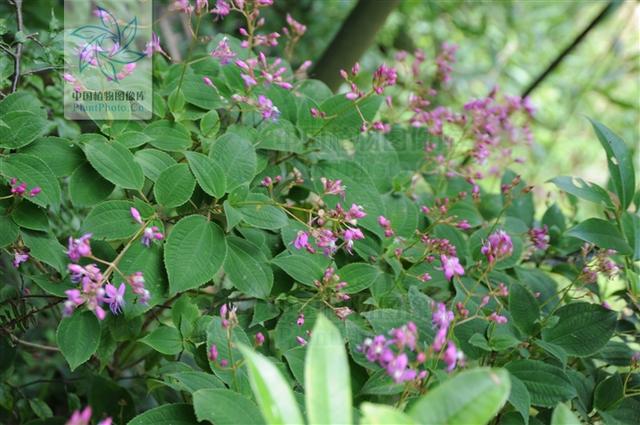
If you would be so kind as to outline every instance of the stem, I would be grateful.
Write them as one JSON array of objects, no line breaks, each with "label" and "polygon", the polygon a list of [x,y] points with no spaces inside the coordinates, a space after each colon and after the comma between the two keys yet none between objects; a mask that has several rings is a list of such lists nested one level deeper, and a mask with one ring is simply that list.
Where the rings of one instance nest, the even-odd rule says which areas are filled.
[{"label": "stem", "polygon": [[[14,56],[14,73],[11,92],[16,92],[20,77],[21,59],[22,52],[23,48],[23,42],[17,42],[16,49]],[[17,32],[23,32],[24,27],[23,27],[22,4],[22,0],[13,0],[13,3],[16,9],[17,27]]]}]

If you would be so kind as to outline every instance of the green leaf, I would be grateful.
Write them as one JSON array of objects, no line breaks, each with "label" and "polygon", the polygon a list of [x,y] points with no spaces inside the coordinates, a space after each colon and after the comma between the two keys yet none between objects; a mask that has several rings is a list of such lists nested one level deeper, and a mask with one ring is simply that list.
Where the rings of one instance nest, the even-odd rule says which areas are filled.
[{"label": "green leaf", "polygon": [[167,208],[174,208],[184,204],[190,199],[195,188],[196,181],[191,173],[187,164],[182,163],[171,166],[162,171],[159,176],[154,187],[154,195],[159,204]]},{"label": "green leaf", "polygon": [[417,423],[412,418],[396,408],[386,405],[366,402],[361,405],[362,416],[359,423],[363,425],[413,425]]},{"label": "green leaf", "polygon": [[251,193],[242,201],[232,204],[232,207],[239,212],[246,223],[258,228],[272,230],[279,229],[288,225],[288,221],[286,213],[279,207],[272,205],[273,201],[267,196],[262,194]]},{"label": "green leaf", "polygon": [[625,211],[621,216],[621,225],[624,233],[629,245],[633,250],[633,255],[632,259],[635,261],[640,260],[640,215],[636,214],[632,214]]},{"label": "green leaf", "polygon": [[279,151],[301,153],[303,148],[303,144],[296,134],[296,130],[292,123],[282,118],[277,121],[267,121],[260,126],[259,131],[258,143],[257,148]]},{"label": "green leaf", "polygon": [[183,390],[192,393],[202,389],[225,388],[224,383],[213,374],[199,371],[187,371],[183,372],[178,372],[165,375],[165,381],[168,379],[171,386],[177,389]]},{"label": "green leaf", "polygon": [[65,273],[67,268],[68,260],[65,254],[65,247],[60,244],[57,239],[50,235],[42,232],[24,231],[22,233],[22,237],[24,244],[29,248],[31,256],[51,266],[61,273]]},{"label": "green leaf", "polygon": [[220,198],[224,195],[226,187],[226,179],[224,171],[218,164],[217,162],[202,154],[194,152],[184,152],[192,172],[195,176],[200,187],[208,194],[216,198]]},{"label": "green leaf", "polygon": [[144,133],[151,138],[149,143],[156,148],[167,151],[182,151],[188,149],[192,144],[190,133],[182,124],[165,120],[160,120],[152,123],[144,129]]},{"label": "green leaf", "polygon": [[19,228],[15,223],[15,222],[8,217],[4,215],[0,215],[0,249],[14,242],[17,238],[20,232]]},{"label": "green leaf", "polygon": [[578,419],[575,415],[565,404],[559,403],[554,410],[552,416],[551,421],[551,425],[581,425],[582,422]]},{"label": "green leaf", "polygon": [[[209,351],[214,344],[219,352],[219,360],[226,359],[231,364],[240,361],[242,355],[239,349],[240,345],[251,346],[251,341],[241,326],[234,326],[228,335],[227,328],[222,327],[222,319],[216,315],[209,323],[206,330],[206,347]],[[238,367],[235,372],[230,366],[222,367],[219,361],[215,362],[209,361],[209,367],[215,374],[231,388],[245,395],[251,395],[251,386],[249,380],[247,369]]]},{"label": "green leaf", "polygon": [[247,398],[233,391],[226,389],[203,389],[193,393],[193,405],[198,421],[206,420],[217,425],[231,425],[244,424],[248,425],[257,424],[264,424],[260,411],[255,403]]},{"label": "green leaf", "polygon": [[609,171],[613,185],[621,205],[621,210],[626,210],[633,199],[636,190],[635,183],[635,175],[633,163],[633,156],[630,150],[622,139],[605,126],[597,121],[590,119],[591,123],[598,138],[606,153]]},{"label": "green leaf", "polygon": [[43,231],[45,232],[49,230],[49,222],[46,211],[31,203],[25,202],[20,202],[13,211],[12,216],[13,219],[20,227],[32,230]]},{"label": "green leaf", "polygon": [[49,205],[56,206],[60,204],[61,198],[61,190],[57,178],[45,162],[38,158],[27,154],[16,153],[4,157],[0,157],[0,175],[6,176],[7,180],[14,178],[26,183],[29,190],[37,186],[42,190],[37,196],[33,197],[26,196],[25,199],[43,207]]},{"label": "green leaf", "polygon": [[305,396],[308,419],[310,423],[325,424],[347,424],[352,422],[352,405],[350,375],[347,355],[342,337],[338,329],[323,315],[319,315],[314,326],[311,339],[308,346],[305,364]]},{"label": "green leaf", "polygon": [[149,346],[160,353],[168,355],[174,355],[179,353],[183,348],[182,339],[179,331],[175,328],[168,326],[161,325],[155,329],[139,341]]},{"label": "green leaf", "polygon": [[488,423],[498,412],[506,402],[510,391],[510,383],[509,374],[503,369],[478,368],[462,372],[441,384],[415,403],[410,410],[410,416],[421,424],[428,425],[452,424],[479,425]]},{"label": "green leaf", "polygon": [[343,288],[342,292],[349,294],[353,294],[364,290],[370,287],[383,272],[378,268],[372,265],[364,263],[351,263],[340,269],[339,268],[338,274],[342,281],[346,282],[347,286]]},{"label": "green leaf", "polygon": [[[92,206],[108,198],[115,188],[115,185],[105,179],[88,163],[84,163],[74,170],[70,178],[69,183],[69,196],[74,206],[81,207]],[[91,184],[86,183],[91,181]]]},{"label": "green leaf", "polygon": [[226,174],[226,188],[228,193],[237,187],[252,180],[256,173],[257,161],[257,157],[253,145],[247,140],[235,134],[227,134],[217,139],[210,152],[209,155],[222,168]]},{"label": "green leaf", "polygon": [[226,256],[227,248],[222,230],[214,223],[207,221],[205,217],[197,215],[193,215],[181,219],[171,231],[167,240],[164,253],[165,265],[168,273],[170,290],[171,294],[195,288],[210,280],[221,267]]},{"label": "green leaf", "polygon": [[288,424],[295,425],[304,423],[297,404],[290,387],[278,369],[269,359],[245,346],[241,346],[240,349],[247,364],[251,386],[255,397],[261,410],[263,416],[268,424]]},{"label": "green leaf", "polygon": [[607,191],[601,187],[594,183],[588,182],[576,177],[560,176],[547,181],[556,185],[560,189],[579,198],[593,202],[609,208],[615,209]]},{"label": "green leaf", "polygon": [[167,404],[150,409],[132,419],[127,425],[192,425],[197,422],[196,418],[193,411],[193,407],[189,404]]},{"label": "green leaf", "polygon": [[165,296],[168,284],[163,262],[161,244],[153,244],[148,247],[142,244],[141,241],[135,241],[122,257],[118,266],[121,272],[126,275],[130,275],[138,272],[142,272],[145,280],[145,287],[150,293],[150,298],[147,305],[135,301],[140,298],[131,291],[127,290],[125,297],[126,303],[124,308],[125,316],[128,319],[135,317],[143,313],[152,307],[166,300]]},{"label": "green leaf", "polygon": [[509,309],[514,323],[521,331],[527,335],[532,335],[536,329],[536,321],[540,318],[540,313],[538,303],[536,299],[528,289],[522,285],[518,284],[514,284],[509,287]]},{"label": "green leaf", "polygon": [[344,138],[356,135],[360,132],[360,128],[362,124],[362,117],[369,122],[373,119],[379,108],[382,102],[382,97],[374,95],[358,102],[358,109],[356,109],[354,102],[345,98],[344,94],[337,94],[323,101],[320,106],[322,111],[326,113],[327,117],[322,131],[331,133],[338,137]]},{"label": "green leaf", "polygon": [[556,311],[555,315],[559,320],[555,326],[543,329],[542,334],[543,340],[560,346],[570,355],[584,357],[595,353],[605,346],[614,333],[616,324],[616,313],[599,305],[581,302],[577,302],[562,307]]},{"label": "green leaf", "polygon": [[321,280],[325,270],[329,263],[325,256],[318,255],[281,255],[271,260],[271,263],[277,266],[297,281],[309,286],[314,286],[315,280]]},{"label": "green leaf", "polygon": [[0,148],[15,149],[28,145],[41,135],[47,128],[47,121],[45,117],[28,111],[20,110],[15,110],[2,114],[2,119],[6,126],[0,126]]},{"label": "green leaf", "polygon": [[531,404],[531,397],[526,387],[522,381],[513,375],[510,375],[511,387],[509,398],[508,400],[524,419],[526,425],[529,421],[529,412]]},{"label": "green leaf", "polygon": [[139,131],[126,131],[115,138],[116,142],[129,149],[138,147],[147,143],[152,139],[147,135]]},{"label": "green leaf", "polygon": [[175,159],[168,154],[162,151],[154,149],[143,149],[135,153],[134,160],[141,165],[144,175],[152,181],[156,182],[160,174],[167,168],[177,163]]},{"label": "green leaf", "polygon": [[214,110],[223,106],[224,106],[224,102],[221,98],[216,88],[205,85],[201,75],[194,75],[185,76],[182,86],[182,91],[187,102],[206,110]]},{"label": "green leaf", "polygon": [[577,238],[593,244],[601,248],[606,248],[613,249],[622,254],[631,254],[632,251],[628,244],[615,226],[607,221],[596,218],[589,218],[568,230],[565,235]]},{"label": "green leaf", "polygon": [[595,408],[601,411],[609,409],[614,406],[625,397],[625,394],[623,380],[619,373],[615,373],[602,381],[596,386],[594,393],[594,404]]},{"label": "green leaf", "polygon": [[70,317],[62,319],[57,329],[56,337],[58,345],[63,355],[67,361],[72,371],[85,362],[94,354],[98,347],[100,339],[101,330],[99,321],[93,313],[89,311],[77,311]]},{"label": "green leaf", "polygon": [[122,188],[140,190],[144,183],[144,177],[142,169],[140,165],[134,161],[134,156],[127,148],[116,142],[108,143],[98,139],[93,139],[85,145],[85,153],[87,158],[95,170],[102,175],[105,179]]},{"label": "green leaf", "polygon": [[561,369],[555,366],[536,360],[518,360],[508,363],[505,367],[509,372],[524,383],[531,396],[531,404],[546,407],[554,407],[557,403],[569,400],[576,396],[576,391],[569,379]]},{"label": "green leaf", "polygon": [[96,205],[90,212],[85,219],[82,226],[82,231],[85,233],[91,232],[96,239],[115,240],[125,239],[131,237],[140,229],[140,225],[133,220],[130,210],[134,203],[122,200],[111,200]]},{"label": "green leaf", "polygon": [[66,138],[48,136],[39,138],[27,147],[22,149],[21,153],[28,154],[39,158],[45,162],[58,178],[68,176],[85,161],[82,150],[75,146]]},{"label": "green leaf", "polygon": [[244,239],[232,236],[227,239],[227,245],[228,249],[224,264],[224,269],[234,286],[246,295],[264,299],[270,294],[273,283],[273,273],[266,258],[259,247]]},{"label": "green leaf", "polygon": [[216,135],[219,130],[220,126],[220,121],[219,116],[216,110],[210,110],[201,118],[200,123],[200,129],[205,137],[212,137]]}]

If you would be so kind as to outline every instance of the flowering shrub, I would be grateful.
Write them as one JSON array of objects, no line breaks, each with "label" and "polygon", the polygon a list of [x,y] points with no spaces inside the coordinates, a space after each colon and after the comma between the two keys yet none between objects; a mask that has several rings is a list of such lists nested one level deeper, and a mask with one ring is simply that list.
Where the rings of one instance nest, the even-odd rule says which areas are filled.
[{"label": "flowering shrub", "polygon": [[[593,120],[595,135],[607,154],[611,183],[605,188],[578,178],[560,177],[550,180],[564,195],[544,207],[516,172],[531,141],[530,123],[535,111],[528,100],[492,93],[456,109],[437,102],[452,78],[456,47],[448,44],[431,60],[422,52],[400,53],[393,64],[382,64],[370,75],[357,65],[341,72],[347,90],[334,95],[323,83],[306,77],[309,61],[292,70],[288,59],[268,57],[270,47],[284,42],[289,59],[307,28],[289,15],[282,33],[262,33],[262,11],[272,0],[176,1],[171,7],[193,23],[193,49],[183,63],[171,63],[156,34],[143,51],[155,56],[153,121],[96,121],[92,129],[69,138],[63,121],[28,88],[20,88],[0,101],[0,241],[2,262],[0,419],[8,423],[37,423],[100,424],[216,423],[406,424],[535,423],[639,423],[640,402],[638,339],[640,232],[639,200],[630,150],[610,129]],[[202,19],[223,19],[232,12],[247,19],[237,38],[225,34],[204,42],[197,34]],[[601,216],[578,221],[577,198],[597,204]],[[60,74],[51,89],[67,84],[81,91],[72,77]]]}]

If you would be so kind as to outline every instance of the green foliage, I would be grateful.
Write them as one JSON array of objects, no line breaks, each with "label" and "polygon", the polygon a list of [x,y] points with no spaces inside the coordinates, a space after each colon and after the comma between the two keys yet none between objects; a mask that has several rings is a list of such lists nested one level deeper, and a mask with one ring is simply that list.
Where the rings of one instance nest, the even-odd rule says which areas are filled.
[{"label": "green foliage", "polygon": [[[432,59],[419,63],[415,76],[409,59],[396,63],[398,82],[380,85],[386,69],[347,72],[349,97],[303,75],[289,59],[257,56],[273,52],[264,45],[240,48],[240,39],[198,31],[210,15],[193,11],[184,17],[194,36],[183,62],[175,62],[155,52],[153,118],[147,121],[88,121],[81,123],[64,120],[58,106],[62,90],[71,88],[55,73],[26,72],[16,92],[11,94],[12,56],[0,63],[0,195],[0,423],[64,423],[71,412],[91,405],[95,424],[109,416],[117,424],[425,424],[571,424],[588,421],[606,424],[638,424],[640,382],[637,357],[640,241],[640,204],[631,149],[611,129],[591,121],[609,164],[610,183],[598,185],[601,176],[552,178],[556,190],[548,203],[520,177],[528,166],[509,161],[508,151],[525,145],[501,143],[534,125],[518,99],[485,98],[491,107],[471,111],[446,102],[447,85]],[[0,19],[0,48],[12,52],[18,43],[33,51],[37,29],[50,43],[40,61],[58,62],[59,21],[30,7],[28,31],[8,30]],[[210,53],[225,40],[236,57],[227,65]],[[249,12],[250,31],[263,31]],[[432,3],[411,7],[442,9],[450,6]],[[598,215],[586,218],[584,200]],[[261,14],[276,15],[276,9],[261,7]],[[480,165],[484,147],[490,151],[487,162]],[[419,97],[407,105],[407,92]],[[251,62],[247,71],[237,59]]]}]

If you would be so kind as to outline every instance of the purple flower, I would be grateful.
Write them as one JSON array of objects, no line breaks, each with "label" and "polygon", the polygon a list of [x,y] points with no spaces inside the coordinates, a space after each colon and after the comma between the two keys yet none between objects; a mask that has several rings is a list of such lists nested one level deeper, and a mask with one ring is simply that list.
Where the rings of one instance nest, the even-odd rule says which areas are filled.
[{"label": "purple flower", "polygon": [[329,195],[338,195],[344,197],[345,195],[345,186],[342,185],[342,181],[339,179],[335,180],[331,180],[324,177],[321,177],[320,181],[322,182],[324,194]]},{"label": "purple flower", "polygon": [[409,347],[411,350],[415,350],[417,338],[417,327],[413,322],[409,322],[400,328],[393,329],[391,332],[393,339],[393,343],[397,346],[399,350],[403,350],[405,346]]},{"label": "purple flower", "polygon": [[211,13],[218,16],[218,17],[222,17],[227,16],[230,12],[230,7],[228,3],[224,0],[217,0],[216,2],[216,6],[211,11]]},{"label": "purple flower", "polygon": [[489,236],[487,241],[481,249],[481,253],[485,255],[489,263],[492,264],[501,259],[510,256],[513,251],[513,244],[511,238],[506,232],[499,230]]},{"label": "purple flower", "polygon": [[305,346],[307,343],[307,341],[303,338],[299,336],[296,336],[296,342],[301,346]]},{"label": "purple flower", "polygon": [[324,255],[328,256],[333,254],[337,250],[336,241],[337,239],[332,231],[328,229],[322,229],[317,232],[316,237],[316,242],[317,246],[323,248]]},{"label": "purple flower", "polygon": [[111,284],[107,284],[105,287],[105,296],[104,301],[109,304],[109,306],[113,314],[117,314],[122,311],[122,307],[124,306],[125,302],[124,298],[126,287],[122,282],[118,288]]},{"label": "purple flower", "polygon": [[152,226],[145,228],[144,232],[142,236],[141,243],[147,247],[149,247],[153,240],[163,240],[164,238],[163,233],[159,232],[159,228],[156,226]]},{"label": "purple flower", "polygon": [[361,205],[353,204],[352,204],[350,208],[346,213],[345,218],[347,221],[354,222],[351,224],[355,224],[356,219],[364,218],[367,214],[363,211],[363,207]]},{"label": "purple flower", "polygon": [[543,251],[547,249],[549,245],[548,227],[545,225],[541,228],[532,228],[529,232],[530,239],[535,248]]},{"label": "purple flower", "polygon": [[261,346],[264,344],[265,338],[264,334],[260,332],[258,332],[255,336],[255,342],[256,346]]},{"label": "purple flower", "polygon": [[90,243],[91,233],[87,233],[78,239],[69,238],[67,254],[71,260],[71,261],[76,262],[83,257],[87,257],[92,255]]},{"label": "purple flower", "polygon": [[359,240],[364,239],[364,235],[359,228],[347,228],[343,234],[343,238],[345,242],[345,247],[348,252],[352,255],[352,248],[355,240]]},{"label": "purple flower", "polygon": [[450,281],[455,275],[460,276],[464,275],[464,268],[460,264],[458,257],[452,256],[448,257],[444,255],[441,255],[441,259],[442,267],[446,279]]},{"label": "purple flower", "polygon": [[35,197],[36,196],[40,193],[41,193],[42,189],[40,187],[36,186],[29,192],[29,196],[31,197]]},{"label": "purple flower", "polygon": [[20,264],[21,264],[27,261],[30,257],[28,251],[23,249],[19,249],[19,250],[14,251],[14,258],[12,262],[14,268],[19,268]]},{"label": "purple flower", "polygon": [[297,326],[301,327],[302,326],[304,325],[305,321],[305,317],[303,313],[300,313],[296,321]]},{"label": "purple flower", "polygon": [[378,68],[373,75],[373,85],[374,91],[378,94],[382,94],[385,87],[395,85],[397,80],[397,72],[394,67],[389,67],[382,63]]},{"label": "purple flower", "polygon": [[279,109],[274,105],[271,100],[266,97],[262,95],[259,95],[257,105],[258,103],[258,108],[261,112],[264,119],[270,119],[275,122],[279,117],[280,113]]},{"label": "purple flower", "polygon": [[454,315],[452,311],[448,310],[444,303],[437,303],[435,309],[432,314],[432,321],[434,325],[440,328],[448,328],[454,319]]},{"label": "purple flower", "polygon": [[415,370],[408,368],[408,358],[406,354],[402,353],[389,362],[386,368],[388,375],[391,376],[396,383],[400,383],[413,380],[417,374]]}]

